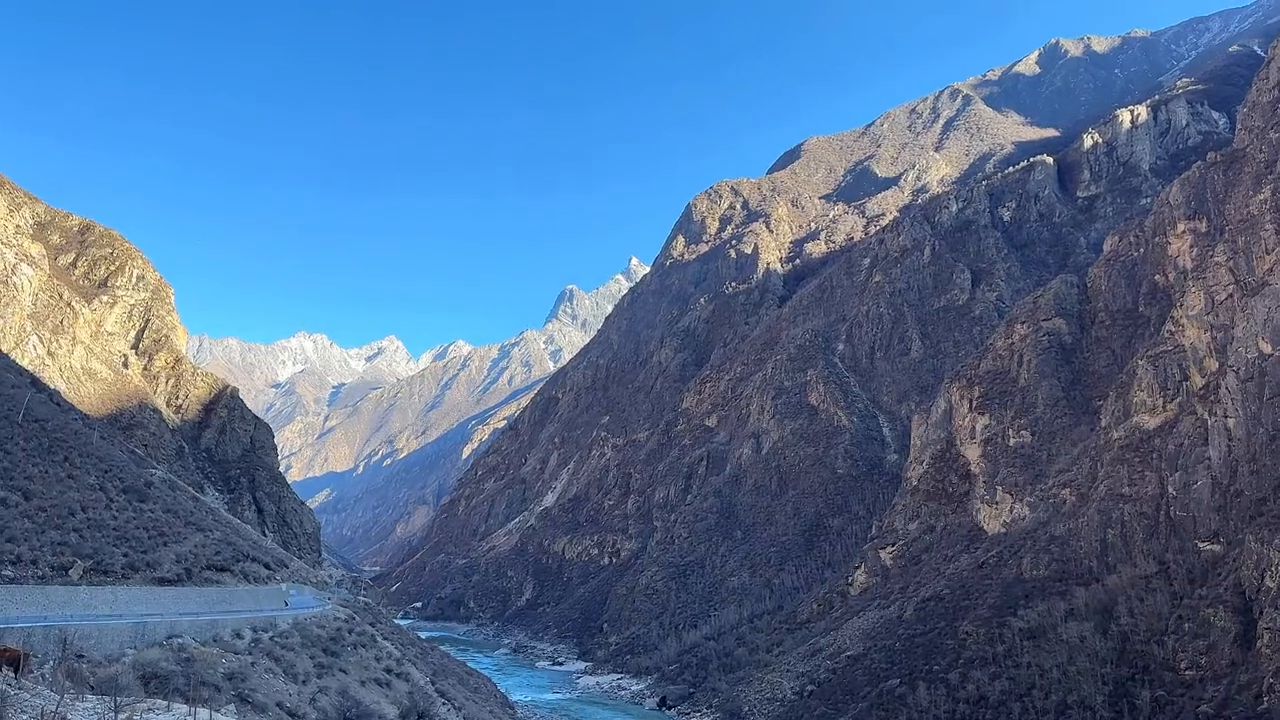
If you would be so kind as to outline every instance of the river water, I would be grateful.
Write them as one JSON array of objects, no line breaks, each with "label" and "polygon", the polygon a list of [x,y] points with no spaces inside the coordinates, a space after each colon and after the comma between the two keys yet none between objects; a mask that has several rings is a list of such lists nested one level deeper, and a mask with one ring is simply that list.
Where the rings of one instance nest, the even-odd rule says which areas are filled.
[{"label": "river water", "polygon": [[415,625],[415,629],[421,637],[435,644],[490,678],[526,716],[552,720],[671,720],[671,716],[590,691],[578,682],[580,674],[566,670],[539,666],[536,661],[513,653],[497,642],[464,635],[465,630],[453,625]]}]

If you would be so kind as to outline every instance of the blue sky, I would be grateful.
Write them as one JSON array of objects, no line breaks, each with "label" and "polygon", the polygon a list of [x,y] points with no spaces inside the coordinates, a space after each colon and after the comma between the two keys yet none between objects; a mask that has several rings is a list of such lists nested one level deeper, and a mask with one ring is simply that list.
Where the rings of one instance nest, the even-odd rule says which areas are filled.
[{"label": "blue sky", "polygon": [[804,137],[860,126],[891,106],[1017,58],[1053,37],[1154,28],[1240,3],[1205,0],[944,1],[720,0],[441,2],[18,3],[6,9],[0,35],[5,97],[0,117],[0,171],[53,204],[117,228],[146,252],[175,287],[182,316],[192,331],[270,342],[302,330],[326,333],[348,346],[396,333],[416,352],[456,338],[489,343],[539,323],[560,288],[570,283],[592,288],[623,267],[630,254],[652,261],[687,199],[719,179],[759,175],[781,153]]}]

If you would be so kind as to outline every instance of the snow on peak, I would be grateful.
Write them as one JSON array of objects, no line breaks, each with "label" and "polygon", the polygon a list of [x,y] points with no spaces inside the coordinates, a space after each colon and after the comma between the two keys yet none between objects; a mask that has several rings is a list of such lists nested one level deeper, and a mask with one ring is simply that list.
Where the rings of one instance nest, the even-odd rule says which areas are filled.
[{"label": "snow on peak", "polygon": [[1160,39],[1181,61],[1163,77],[1166,82],[1176,80],[1179,73],[1203,51],[1227,42],[1237,42],[1264,39],[1269,43],[1274,34],[1273,24],[1280,20],[1280,0],[1259,0],[1249,5],[1226,10],[1191,20],[1157,32],[1152,36]]},{"label": "snow on peak", "polygon": [[575,320],[583,310],[583,305],[590,302],[590,296],[575,285],[568,285],[558,296],[546,318],[543,324],[548,324],[558,319],[562,320],[571,324],[575,324]]},{"label": "snow on peak", "polygon": [[614,306],[628,290],[648,272],[649,267],[633,256],[624,269],[604,284],[589,293],[574,285],[569,285],[561,293],[553,305],[544,324],[543,332],[553,333],[565,327],[570,328],[589,337],[598,329]]},{"label": "snow on peak", "polygon": [[347,352],[359,377],[370,376],[375,380],[391,381],[409,376],[419,369],[420,365],[414,358],[402,341],[393,335]]},{"label": "snow on peak", "polygon": [[394,335],[390,335],[382,339],[370,343],[357,349],[357,351],[371,353],[380,352],[388,350],[395,351],[406,349],[402,341]]},{"label": "snow on peak", "polygon": [[620,275],[632,284],[636,283],[645,275],[649,272],[651,267],[632,255],[627,265]]},{"label": "snow on peak", "polygon": [[413,363],[413,358],[404,343],[393,335],[347,352],[347,353],[359,362],[366,364],[382,361],[391,361],[399,363]]},{"label": "snow on peak", "polygon": [[[542,380],[585,346],[623,295],[650,270],[644,263],[632,257],[621,272],[591,292],[570,284],[559,294],[543,327],[524,331],[506,342],[478,348],[459,340],[431,349],[416,360],[394,335],[354,348],[343,348],[323,334],[303,332],[271,344],[248,343],[234,338],[216,339],[198,336],[191,339],[189,353],[198,364],[239,387],[248,405],[275,429],[284,473],[293,480],[319,473],[343,470],[341,458],[355,457],[365,452],[406,452],[416,447],[414,439],[438,432],[447,417],[469,417],[485,404]],[[326,432],[341,424],[344,432]]]},{"label": "snow on peak", "polygon": [[300,331],[286,339],[270,344],[285,347],[304,349],[308,351],[322,351],[338,347],[329,337],[323,334],[304,331]]},{"label": "snow on peak", "polygon": [[423,366],[433,363],[442,363],[467,354],[476,348],[470,344],[462,340],[458,340],[437,347],[427,351],[421,358],[420,363]]},{"label": "snow on peak", "polygon": [[[414,358],[402,341],[394,335],[354,348],[343,348],[325,334],[301,331],[285,339],[270,344],[252,343],[235,338],[218,339],[200,335],[191,337],[188,351],[195,362],[239,387],[256,410],[266,406],[265,398],[274,386],[284,383],[300,373],[307,372],[308,382],[338,386],[362,379],[378,384],[393,382],[407,377],[432,364],[455,360],[477,349],[461,340],[430,349],[420,358]],[[537,339],[535,344],[545,347],[554,365],[567,360],[594,334],[618,300],[650,270],[649,266],[632,256],[624,268],[600,287],[588,292],[575,285],[566,286],[554,302],[542,328],[522,333],[511,341]]]},{"label": "snow on peak", "polygon": [[297,384],[295,378],[302,378],[307,384],[319,387],[334,387],[364,378],[375,384],[383,384],[409,376],[419,369],[419,364],[394,335],[352,350],[341,347],[326,335],[309,332],[300,332],[280,341],[266,344],[248,342],[235,338],[216,339],[205,336],[194,336],[188,344],[188,353],[196,363],[238,387],[249,406],[263,416],[287,384]]}]

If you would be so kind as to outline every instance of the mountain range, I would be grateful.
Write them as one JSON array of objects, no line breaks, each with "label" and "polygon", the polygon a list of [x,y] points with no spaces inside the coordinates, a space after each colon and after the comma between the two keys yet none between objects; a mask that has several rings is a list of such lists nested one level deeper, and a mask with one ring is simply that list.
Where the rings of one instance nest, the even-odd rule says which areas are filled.
[{"label": "mountain range", "polygon": [[[1153,32],[1052,41],[1023,58],[890,111],[866,126],[790,148],[759,179],[722,181],[688,203],[651,269],[637,260],[595,291],[566,288],[541,327],[490,347],[454,342],[415,357],[394,336],[353,350],[307,332],[270,345],[187,335],[167,282],[120,234],[50,206],[0,177],[0,583],[200,585],[307,583],[332,591],[336,606],[324,619],[225,637],[215,648],[178,640],[119,658],[149,692],[172,694],[208,650],[243,659],[209,666],[221,699],[249,718],[317,716],[310,702],[325,693],[385,717],[516,718],[493,683],[393,624],[366,595],[429,619],[470,623],[571,644],[599,672],[649,677],[656,704],[690,718],[761,720],[917,718],[1270,718],[1280,708],[1280,208],[1280,0],[1264,0]],[[369,584],[332,566],[327,546],[378,572]]]},{"label": "mountain range", "polygon": [[624,270],[590,293],[569,285],[556,299],[541,328],[525,331],[502,343],[477,347],[459,340],[433,349],[415,359],[394,336],[357,349],[343,349],[324,336],[302,333],[274,344],[254,344],[235,339],[192,338],[187,349],[193,361],[239,388],[249,406],[272,426],[280,449],[282,469],[297,492],[317,510],[327,538],[338,551],[365,563],[383,564],[399,550],[399,542],[418,533],[475,454],[528,401],[542,381],[586,344],[618,301],[650,268],[633,257]]},{"label": "mountain range", "polygon": [[1276,466],[1274,300],[1277,290],[1275,179],[1278,64],[1266,54],[1279,28],[1280,4],[1267,0],[1154,32],[1054,41],[1024,58],[889,112],[864,128],[804,142],[783,155],[762,179],[721,182],[689,203],[645,281],[625,296],[590,343],[552,378],[465,473],[407,557],[376,579],[399,607],[420,602],[423,617],[499,623],[570,641],[599,665],[658,678],[689,711],[738,718],[1270,716],[1273,698]]}]

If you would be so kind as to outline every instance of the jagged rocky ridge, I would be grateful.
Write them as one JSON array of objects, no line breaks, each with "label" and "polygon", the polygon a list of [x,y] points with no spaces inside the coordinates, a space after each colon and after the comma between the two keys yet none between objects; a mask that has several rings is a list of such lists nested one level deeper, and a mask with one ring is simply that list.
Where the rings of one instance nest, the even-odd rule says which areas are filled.
[{"label": "jagged rocky ridge", "polygon": [[[1124,524],[1152,512],[1123,480],[1105,516],[1074,524],[1041,509],[1090,498],[1093,484],[1064,481],[1032,499],[1026,486],[1098,464],[1103,456],[1075,455],[1092,437],[1086,419],[1098,386],[1131,368],[1148,397],[1178,377],[1117,354],[1084,377],[1064,357],[1090,307],[1126,307],[1152,322],[1160,308],[1140,266],[1095,299],[1085,289],[1123,236],[1176,193],[1159,194],[1194,164],[1231,143],[1237,107],[1275,31],[1276,5],[1267,1],[1156,33],[1052,44],[1025,60],[890,113],[863,130],[808,142],[784,156],[763,180],[720,184],[690,203],[651,274],[622,303],[583,352],[547,382],[529,406],[467,473],[429,528],[420,553],[379,580],[398,602],[424,601],[427,615],[501,621],[572,639],[596,659],[695,688],[694,701],[733,717],[1004,717],[1016,701],[1023,715],[1125,716],[1124,678],[1164,663],[1144,691],[1164,693],[1169,713],[1232,697],[1226,682],[1256,660],[1257,627],[1218,634],[1212,659],[1193,662],[1194,650],[1169,651],[1156,628],[1187,607],[1208,612],[1183,635],[1199,643],[1228,606],[1195,603],[1209,571],[1168,570],[1172,562],[1196,564],[1217,540],[1196,537],[1190,557],[1164,552],[1170,524]],[[1003,342],[1008,347],[991,392],[1046,425],[1008,423],[972,409],[988,397],[955,383]],[[1151,607],[1117,599],[1143,582],[1143,567],[1176,574]],[[1141,344],[1143,323],[1132,317],[1110,331]],[[1178,470],[1172,458],[1146,474],[1153,489]],[[1054,105],[1063,87],[1085,90],[1086,102]],[[1261,685],[1255,683],[1234,709],[1253,713]],[[1124,564],[1125,553],[1148,553],[1149,564]],[[1247,470],[1266,478],[1269,459]]]},{"label": "jagged rocky ridge", "polygon": [[[1274,48],[1242,112],[1233,145],[1194,167],[1160,195],[1145,218],[1110,234],[1098,260],[1085,272],[1060,274],[1020,303],[978,355],[951,374],[929,406],[915,414],[903,485],[843,591],[822,596],[803,616],[800,637],[815,640],[805,648],[793,641],[769,682],[753,679],[747,699],[783,718],[822,717],[836,707],[849,716],[888,717],[905,707],[918,714],[979,717],[1055,715],[1079,717],[1274,717],[1279,699],[1270,680],[1280,663],[1276,645],[1277,481],[1280,477],[1279,363],[1274,350],[1280,323],[1280,216],[1275,169],[1280,158],[1280,53]],[[813,686],[787,685],[800,663],[825,668]]]},{"label": "jagged rocky ridge", "polygon": [[325,418],[335,408],[349,407],[371,393],[411,375],[421,369],[428,359],[416,360],[396,337],[390,337],[356,349],[342,348],[325,336],[312,333],[299,333],[291,338],[268,345],[249,343],[234,338],[216,339],[205,336],[194,336],[189,343],[188,353],[196,364],[226,380],[239,389],[250,408],[272,426],[280,444],[282,470],[291,482],[336,469],[330,465],[313,461],[308,454],[310,445],[326,430]]},{"label": "jagged rocky ridge", "polygon": [[[318,562],[320,554],[319,528],[311,512],[293,494],[281,475],[270,429],[249,411],[233,388],[191,363],[184,354],[188,335],[178,319],[172,291],[144,256],[117,234],[94,223],[48,206],[5,179],[0,177],[0,351],[52,388],[127,450],[144,458],[168,482],[181,482],[197,492],[206,502],[272,540],[284,551],[306,562]],[[7,473],[26,473],[23,463],[5,467]]]},{"label": "jagged rocky ridge", "polygon": [[383,564],[401,550],[401,544],[422,529],[474,455],[526,403],[543,380],[584,346],[619,300],[649,269],[633,257],[624,270],[590,293],[571,285],[559,295],[541,328],[523,332],[504,343],[478,347],[459,341],[430,350],[417,360],[393,337],[355,350],[343,349],[321,335],[302,334],[272,345],[257,345],[234,339],[193,338],[189,350],[194,361],[243,389],[252,408],[271,424],[282,447],[282,462],[298,493],[316,509],[328,540],[339,551],[366,563]]}]

